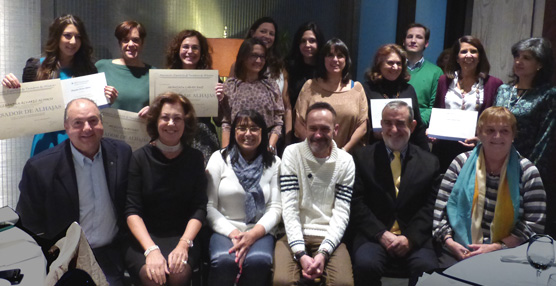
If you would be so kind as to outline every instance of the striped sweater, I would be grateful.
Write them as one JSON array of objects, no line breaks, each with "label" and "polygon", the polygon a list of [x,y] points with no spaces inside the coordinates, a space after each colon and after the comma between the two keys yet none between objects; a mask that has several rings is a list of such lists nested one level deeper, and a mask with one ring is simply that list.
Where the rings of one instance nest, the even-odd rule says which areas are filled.
[{"label": "striped sweater", "polygon": [[288,146],[284,152],[280,172],[280,182],[282,205],[282,214],[290,247],[293,253],[305,250],[303,235],[324,237],[319,249],[325,249],[331,254],[340,243],[349,220],[350,208],[355,171],[353,160],[350,154],[338,148],[334,142],[330,157],[323,164],[319,163],[313,155],[306,140],[299,143]]},{"label": "striped sweater", "polygon": [[[510,234],[526,242],[534,233],[543,233],[546,215],[546,194],[537,168],[527,158],[520,158],[521,170],[519,220]],[[452,189],[457,179],[458,175],[471,152],[466,152],[457,156],[451,164],[443,179],[438,193],[434,211],[433,226],[433,236],[437,241],[442,242],[445,236],[454,233],[447,219],[446,206],[448,200]],[[493,221],[499,181],[499,177],[487,175],[487,179],[483,219],[481,226],[485,243],[490,242],[490,227]]]}]

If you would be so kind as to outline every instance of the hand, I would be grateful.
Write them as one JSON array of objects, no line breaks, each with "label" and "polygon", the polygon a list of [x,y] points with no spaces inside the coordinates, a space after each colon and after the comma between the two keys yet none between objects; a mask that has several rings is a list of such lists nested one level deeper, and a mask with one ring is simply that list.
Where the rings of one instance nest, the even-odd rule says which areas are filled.
[{"label": "hand", "polygon": [[382,248],[388,249],[388,248],[392,242],[394,242],[396,239],[396,235],[392,233],[389,231],[385,231],[382,235],[379,241],[379,243],[384,247]]},{"label": "hand", "polygon": [[437,141],[437,138],[431,137],[428,136],[428,128],[427,128],[425,133],[427,137],[429,142],[434,143]]},{"label": "hand", "polygon": [[244,232],[239,232],[238,230],[239,234],[235,235],[231,242],[235,245],[229,249],[229,253],[236,252],[236,257],[235,261],[241,269],[246,256],[250,248],[253,244],[258,239],[254,233],[250,231]]},{"label": "hand", "polygon": [[149,110],[149,106],[147,106],[143,107],[138,113],[138,116],[142,118],[146,118],[147,115]]},{"label": "hand", "polygon": [[2,85],[8,88],[20,88],[21,86],[20,82],[19,81],[16,76],[12,73],[10,73],[4,77],[2,81]]},{"label": "hand", "polygon": [[146,258],[145,269],[147,273],[148,278],[153,281],[157,284],[162,285],[166,283],[166,275],[170,273],[167,266],[167,262],[161,253],[160,250],[152,250]]},{"label": "hand", "polygon": [[409,252],[410,248],[409,242],[407,238],[403,235],[396,236],[396,239],[388,246],[387,250],[391,255],[399,257],[403,257]]},{"label": "hand", "polygon": [[223,100],[225,96],[223,90],[223,84],[221,83],[217,83],[217,85],[215,87],[215,92],[219,102]]},{"label": "hand", "polygon": [[185,269],[186,264],[188,260],[188,253],[189,247],[187,243],[183,241],[180,240],[180,241],[174,250],[169,254],[168,258],[169,272],[172,273],[180,273],[184,271]]},{"label": "hand", "polygon": [[473,138],[469,138],[464,141],[457,141],[461,144],[466,147],[470,148],[474,148],[479,141],[478,137],[471,137]]},{"label": "hand", "polygon": [[313,262],[309,267],[307,273],[312,273],[311,275],[311,279],[313,280],[323,275],[324,267],[326,262],[325,259],[324,255],[320,253],[319,253],[314,257]]},{"label": "hand", "polygon": [[314,259],[311,257],[307,255],[305,255],[301,257],[299,261],[301,268],[303,277],[304,277],[307,279],[314,279],[313,276],[314,273],[310,272],[309,270],[311,266],[314,262]]},{"label": "hand", "polygon": [[494,251],[501,249],[501,245],[497,243],[492,243],[494,244],[471,244],[467,246],[472,250],[468,253],[464,255],[464,258],[468,258],[479,254],[486,253]]},{"label": "hand", "polygon": [[455,257],[458,261],[461,260],[465,259],[469,253],[469,250],[462,245],[455,241],[451,238],[447,238],[449,239],[446,239],[445,244],[446,246]]},{"label": "hand", "polygon": [[110,104],[113,104],[116,99],[118,96],[118,92],[116,88],[112,86],[105,86],[104,91],[104,93]]}]

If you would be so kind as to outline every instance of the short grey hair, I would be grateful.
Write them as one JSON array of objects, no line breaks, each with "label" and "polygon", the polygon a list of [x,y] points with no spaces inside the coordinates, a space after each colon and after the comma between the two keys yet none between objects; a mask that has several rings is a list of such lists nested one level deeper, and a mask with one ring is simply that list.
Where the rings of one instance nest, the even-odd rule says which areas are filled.
[{"label": "short grey hair", "polygon": [[385,109],[396,110],[400,110],[400,109],[405,107],[408,111],[409,115],[407,119],[407,123],[410,124],[414,119],[414,115],[412,107],[410,107],[405,101],[397,100],[393,100],[395,101],[390,101],[383,109],[383,113]]}]

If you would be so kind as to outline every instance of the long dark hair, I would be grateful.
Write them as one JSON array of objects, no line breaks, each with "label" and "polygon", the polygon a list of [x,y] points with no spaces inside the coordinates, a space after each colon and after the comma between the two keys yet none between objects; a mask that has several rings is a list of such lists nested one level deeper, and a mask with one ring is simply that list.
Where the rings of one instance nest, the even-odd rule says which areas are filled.
[{"label": "long dark hair", "polygon": [[317,60],[317,77],[327,80],[328,78],[328,73],[325,66],[325,57],[329,55],[333,49],[341,54],[345,57],[345,66],[342,72],[342,83],[347,84],[351,78],[350,70],[351,68],[351,61],[348,48],[346,44],[341,40],[337,38],[333,38],[326,42],[326,43],[320,51],[319,56]]},{"label": "long dark hair", "polygon": [[[264,23],[270,23],[274,26],[275,32],[275,38],[272,46],[266,52],[266,65],[270,72],[270,77],[275,79],[279,77],[284,67],[284,64],[279,51],[279,36],[278,26],[276,22],[270,17],[263,17],[258,19],[253,23],[244,39],[248,39],[252,38],[252,34]],[[266,72],[266,66],[265,69]]]},{"label": "long dark hair", "polygon": [[325,42],[324,36],[321,31],[318,27],[316,23],[311,21],[303,24],[299,27],[294,36],[292,45],[289,54],[287,58],[290,65],[293,69],[289,73],[295,72],[295,67],[299,67],[304,63],[304,59],[299,47],[304,33],[307,31],[312,31],[316,37],[317,43],[317,50],[316,57],[318,57],[318,52],[324,46]]},{"label": "long dark hair", "polygon": [[489,75],[490,65],[484,48],[482,44],[479,39],[469,35],[460,38],[455,42],[451,50],[450,56],[447,64],[445,68],[445,72],[447,77],[451,79],[455,79],[455,72],[461,70],[461,66],[457,62],[462,43],[467,43],[471,45],[477,49],[479,54],[479,62],[476,69],[476,75],[484,79]]},{"label": "long dark hair", "polygon": [[[236,59],[235,68],[234,66],[235,77],[241,80],[246,81],[246,73],[245,64],[247,61],[253,50],[255,45],[261,45],[265,53],[265,57],[268,58],[267,50],[263,42],[256,38],[251,38],[244,41],[240,47]],[[261,70],[258,74],[259,81],[266,78],[265,73],[266,73],[266,69],[268,65],[268,61],[265,61],[265,64]]]},{"label": "long dark hair", "polygon": [[[256,156],[262,155],[264,168],[268,168],[275,162],[275,158],[273,153],[268,150],[269,142],[268,130],[263,116],[255,110],[240,110],[234,120],[231,127],[230,141],[229,144],[222,153],[222,157],[226,163],[226,158],[231,151],[237,144],[235,137],[236,132],[235,128],[242,123],[246,122],[250,119],[256,125],[261,128],[261,142],[257,148],[257,152]],[[231,162],[237,162],[238,158],[237,152],[236,155],[231,158]]]},{"label": "long dark hair", "polygon": [[206,38],[199,32],[195,30],[183,30],[176,35],[173,39],[168,48],[166,54],[166,67],[169,69],[182,69],[182,61],[180,57],[180,53],[181,45],[184,40],[189,37],[195,37],[198,39],[200,47],[200,57],[195,69],[212,69],[212,58],[210,53],[211,49]]},{"label": "long dark hair", "polygon": [[78,17],[68,14],[55,19],[49,27],[49,34],[47,42],[45,46],[44,54],[45,58],[37,71],[36,80],[44,80],[59,77],[59,69],[58,65],[60,56],[60,50],[59,46],[62,35],[65,29],[69,25],[74,25],[77,29],[81,38],[81,45],[78,51],[74,54],[73,59],[72,71],[74,77],[96,73],[96,69],[92,61],[93,48],[92,47],[83,23]]}]

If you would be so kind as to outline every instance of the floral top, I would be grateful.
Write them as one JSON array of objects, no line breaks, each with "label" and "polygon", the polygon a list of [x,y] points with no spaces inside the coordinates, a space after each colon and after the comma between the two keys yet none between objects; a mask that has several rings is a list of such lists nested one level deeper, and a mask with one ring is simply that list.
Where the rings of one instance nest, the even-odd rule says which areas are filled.
[{"label": "floral top", "polygon": [[545,186],[551,185],[549,181],[553,181],[556,173],[556,166],[554,158],[556,155],[556,88],[552,87],[548,84],[527,90],[521,97],[517,96],[518,92],[516,87],[512,85],[504,84],[499,87],[497,96],[495,106],[502,106],[507,108],[513,113],[517,120],[518,133],[515,139],[514,145],[521,155],[532,161],[538,168]]},{"label": "floral top", "polygon": [[222,127],[225,131],[229,129],[235,117],[239,111],[250,109],[255,110],[263,116],[266,124],[269,129],[269,133],[274,133],[280,135],[283,123],[284,105],[279,88],[275,80],[264,79],[253,82],[246,82],[231,76],[224,84],[224,91],[227,101],[223,107],[223,112]]}]

